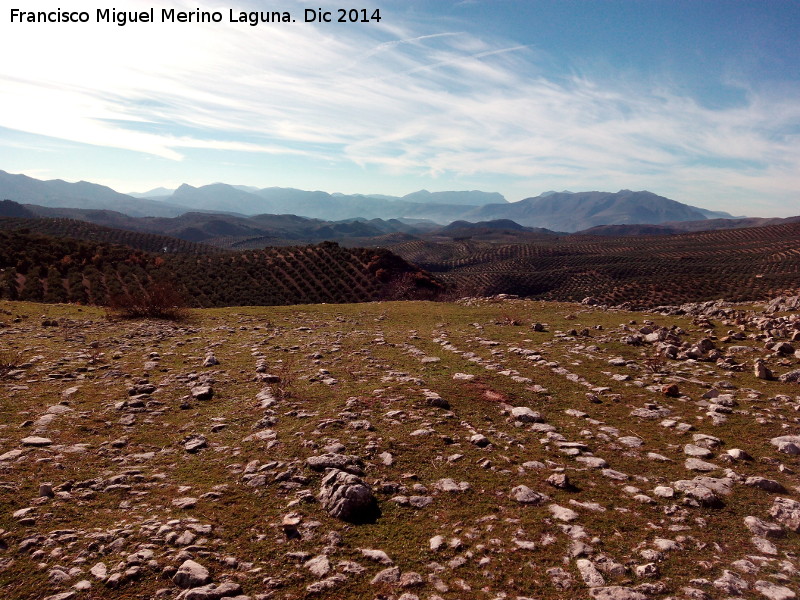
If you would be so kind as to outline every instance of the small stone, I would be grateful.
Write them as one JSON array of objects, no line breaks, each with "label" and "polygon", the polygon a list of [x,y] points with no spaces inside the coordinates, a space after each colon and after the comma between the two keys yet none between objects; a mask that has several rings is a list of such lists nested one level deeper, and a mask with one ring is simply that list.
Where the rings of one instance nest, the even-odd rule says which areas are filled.
[{"label": "small stone", "polygon": [[775,519],[786,527],[795,532],[800,533],[800,502],[787,498],[778,497],[773,500],[773,504],[769,513]]},{"label": "small stone", "polygon": [[214,394],[213,389],[210,385],[200,385],[192,388],[191,390],[191,394],[194,399],[203,401],[212,399]]},{"label": "small stone", "polygon": [[309,570],[312,574],[318,578],[322,578],[330,572],[331,568],[329,560],[327,556],[323,554],[311,559],[304,564],[304,567]]},{"label": "small stone", "polygon": [[684,454],[698,458],[710,458],[714,455],[709,449],[692,444],[686,444],[683,448]]},{"label": "small stone", "polygon": [[367,558],[376,562],[387,565],[393,565],[393,562],[384,551],[376,549],[361,549],[362,555]]},{"label": "small stone", "polygon": [[340,574],[336,574],[330,577],[311,584],[306,587],[306,591],[313,594],[322,593],[334,589],[347,581],[347,576]]},{"label": "small stone", "polygon": [[736,595],[741,595],[743,591],[749,587],[747,582],[739,575],[729,570],[724,570],[722,576],[713,582],[714,587],[720,590],[724,593]]},{"label": "small stone", "polygon": [[183,562],[174,576],[173,581],[177,586],[185,589],[202,586],[210,582],[211,578],[208,569],[193,560],[190,559]]},{"label": "small stone", "polygon": [[653,489],[653,495],[664,498],[672,498],[675,492],[673,488],[668,486],[658,486]]},{"label": "small stone", "polygon": [[491,441],[487,437],[482,434],[476,433],[470,437],[469,441],[473,444],[479,447],[485,447],[489,445]]},{"label": "small stone", "polygon": [[511,497],[519,503],[535,505],[541,504],[549,499],[546,495],[537,492],[524,485],[520,485],[511,490]]},{"label": "small stone", "polygon": [[106,579],[107,575],[107,567],[104,562],[99,562],[93,566],[90,570],[90,572],[93,576],[102,581],[102,580]]},{"label": "small stone", "polygon": [[584,582],[588,587],[593,588],[600,587],[605,585],[605,579],[590,560],[586,559],[578,559],[576,562],[576,566]]},{"label": "small stone", "polygon": [[690,458],[685,461],[684,465],[687,470],[692,470],[702,472],[708,472],[717,470],[720,468],[718,465],[695,458]]},{"label": "small stone", "polygon": [[782,527],[775,523],[772,523],[753,516],[747,516],[744,520],[746,527],[755,535],[764,538],[780,538],[785,536],[785,532]]},{"label": "small stone", "polygon": [[196,453],[201,449],[207,446],[207,441],[205,437],[198,435],[199,436],[194,436],[184,444],[184,448],[187,452],[192,453]]},{"label": "small stone", "polygon": [[665,396],[670,397],[680,397],[680,392],[679,387],[675,384],[670,384],[662,387],[662,392]]},{"label": "small stone", "polygon": [[791,600],[796,598],[796,593],[787,587],[778,585],[764,580],[755,581],[754,587],[757,591],[771,600]]},{"label": "small stone", "polygon": [[727,454],[736,460],[751,461],[753,460],[752,456],[745,451],[737,448],[727,450]]},{"label": "small stone", "polygon": [[22,439],[20,443],[24,446],[39,447],[43,447],[48,446],[52,444],[52,440],[48,438],[36,436],[30,436]]},{"label": "small stone", "polygon": [[762,490],[773,493],[786,493],[786,489],[783,485],[776,481],[757,476],[751,476],[746,479],[744,483],[748,486],[755,487]]},{"label": "small stone", "polygon": [[542,420],[541,415],[528,407],[521,406],[512,408],[511,415],[515,420],[525,423],[541,422]]},{"label": "small stone", "polygon": [[644,578],[655,578],[659,576],[659,571],[658,566],[654,563],[649,563],[642,565],[637,565],[634,570],[637,577]]},{"label": "small stone", "polygon": [[71,600],[76,597],[76,591],[67,591],[44,597],[43,600]]},{"label": "small stone", "polygon": [[585,464],[588,468],[603,469],[608,467],[607,461],[599,457],[591,456],[576,456],[575,461]]},{"label": "small stone", "polygon": [[400,568],[395,566],[393,567],[389,567],[377,573],[370,582],[372,585],[397,583],[400,578]]},{"label": "small stone", "polygon": [[562,521],[569,522],[576,520],[579,516],[578,513],[568,508],[556,504],[552,504],[548,507],[554,518]]},{"label": "small stone", "polygon": [[399,585],[403,588],[415,587],[423,584],[424,582],[423,578],[419,573],[412,571],[407,571],[402,574],[399,580]]},{"label": "small stone", "polygon": [[433,503],[433,497],[429,496],[421,496],[416,495],[408,497],[408,504],[414,508],[420,509],[424,508]]},{"label": "small stone", "polygon": [[429,546],[432,551],[438,551],[444,544],[444,536],[439,535],[432,537],[429,541]]},{"label": "small stone", "polygon": [[19,449],[14,449],[4,453],[4,454],[0,455],[0,462],[9,461],[14,460],[20,457],[24,452],[23,450]]},{"label": "small stone", "polygon": [[324,507],[331,516],[350,522],[358,523],[375,521],[380,513],[376,500],[371,489],[365,482],[355,475],[339,470],[331,469],[322,481],[320,496],[320,500]]},{"label": "small stone", "polygon": [[619,586],[610,586],[608,587],[601,587],[590,589],[589,593],[594,600],[648,600],[648,596],[631,588]]},{"label": "small stone", "polygon": [[547,478],[546,482],[550,485],[558,489],[567,490],[572,487],[567,475],[563,473],[554,473]]},{"label": "small stone", "polygon": [[195,507],[197,502],[197,498],[191,497],[180,497],[172,500],[172,505],[182,509],[190,509]]}]

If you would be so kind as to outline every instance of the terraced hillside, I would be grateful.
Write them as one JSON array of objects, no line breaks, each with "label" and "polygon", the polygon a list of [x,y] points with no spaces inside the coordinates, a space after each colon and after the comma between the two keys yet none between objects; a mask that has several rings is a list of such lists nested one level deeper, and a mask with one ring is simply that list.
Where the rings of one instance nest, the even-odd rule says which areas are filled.
[{"label": "terraced hillside", "polygon": [[619,237],[615,238],[580,236],[550,237],[535,243],[513,244],[495,244],[470,240],[441,243],[413,241],[391,246],[392,250],[433,273],[466,295],[489,295],[504,293],[552,300],[577,301],[589,296],[611,305],[628,302],[636,306],[651,306],[722,298],[738,301],[762,299],[797,288],[800,278],[800,222],[779,225],[666,236]]},{"label": "terraced hillside", "polygon": [[262,600],[307,598],[464,599],[792,599],[800,584],[800,419],[799,298],[763,307],[713,305],[688,307],[686,316],[608,311],[577,305],[524,301],[419,302],[196,310],[185,323],[107,321],[99,309],[0,301],[0,589],[16,600],[169,598]]}]

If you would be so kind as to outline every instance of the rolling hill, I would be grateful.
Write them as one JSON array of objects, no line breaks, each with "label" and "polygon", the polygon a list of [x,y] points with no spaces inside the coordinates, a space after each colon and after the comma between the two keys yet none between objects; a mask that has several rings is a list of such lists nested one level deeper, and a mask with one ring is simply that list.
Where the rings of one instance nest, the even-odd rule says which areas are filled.
[{"label": "rolling hill", "polygon": [[434,274],[457,290],[457,295],[483,296],[504,293],[549,300],[578,301],[591,296],[608,305],[627,303],[640,307],[721,299],[740,301],[762,299],[796,289],[800,283],[800,221],[777,225],[662,236],[633,236],[615,237],[576,235],[564,236],[543,236],[538,242],[505,244],[470,239],[443,242],[420,240],[407,241],[390,246],[394,252]]},{"label": "rolling hill", "polygon": [[30,233],[28,229],[0,230],[0,298],[56,303],[65,302],[107,305],[120,296],[141,294],[157,282],[165,282],[192,307],[360,302],[391,298],[433,297],[442,291],[442,285],[429,275],[387,250],[377,249],[345,249],[334,243],[236,252],[185,252],[163,253],[149,252],[122,245]]},{"label": "rolling hill", "polygon": [[[368,238],[350,238],[354,242],[383,246],[392,250],[355,248],[345,249],[329,242],[316,246],[263,247],[270,240],[248,237],[229,245],[241,251],[231,252],[217,247],[158,235],[107,228],[69,219],[2,219],[0,227],[16,237],[5,237],[5,259],[0,268],[14,268],[19,276],[36,267],[41,286],[34,287],[32,299],[64,299],[63,294],[45,296],[47,279],[59,280],[70,299],[70,278],[91,288],[85,269],[97,268],[87,256],[108,256],[112,271],[138,269],[133,281],[145,282],[163,274],[180,283],[181,289],[200,306],[310,302],[362,301],[388,296],[405,297],[408,293],[443,291],[424,271],[447,284],[449,296],[483,296],[503,293],[548,300],[579,301],[590,295],[605,304],[644,307],[723,298],[735,301],[758,300],[797,289],[800,276],[800,220],[777,225],[661,236],[610,236],[567,235],[529,231],[509,223],[451,229],[418,236],[395,232]],[[50,244],[85,244],[90,250],[43,251],[30,258],[29,245],[45,246]],[[367,263],[381,262],[364,275],[364,254],[373,253]],[[113,244],[126,250],[91,250],[95,246]],[[15,291],[21,294],[26,282],[15,275]],[[28,239],[36,232],[61,238]],[[342,269],[330,265],[341,262],[351,265]],[[351,280],[358,271],[365,280]]]}]

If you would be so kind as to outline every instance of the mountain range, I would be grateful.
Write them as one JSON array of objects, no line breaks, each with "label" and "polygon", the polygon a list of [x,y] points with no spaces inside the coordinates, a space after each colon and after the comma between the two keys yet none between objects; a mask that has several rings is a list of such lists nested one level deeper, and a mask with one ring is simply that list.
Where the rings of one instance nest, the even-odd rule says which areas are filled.
[{"label": "mountain range", "polygon": [[729,213],[711,211],[681,203],[648,191],[588,192],[549,192],[517,202],[508,202],[501,194],[478,191],[431,192],[424,190],[403,196],[333,194],[326,192],[274,187],[260,189],[219,183],[198,187],[185,184],[174,190],[156,189],[136,197],[118,192],[108,187],[87,182],[70,183],[60,180],[44,181],[0,171],[0,199],[9,199],[21,204],[45,207],[112,211],[133,217],[177,217],[191,212],[224,213],[241,216],[265,215],[291,215],[331,222],[378,219],[382,220],[427,221],[444,225],[456,221],[479,222],[509,220],[526,227],[542,228],[563,232],[573,232],[602,225],[647,224],[734,218]]}]

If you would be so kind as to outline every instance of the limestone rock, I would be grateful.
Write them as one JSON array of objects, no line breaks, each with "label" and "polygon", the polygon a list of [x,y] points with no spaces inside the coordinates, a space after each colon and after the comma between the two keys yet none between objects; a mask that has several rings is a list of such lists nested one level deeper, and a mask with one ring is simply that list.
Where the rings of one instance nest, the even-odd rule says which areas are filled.
[{"label": "limestone rock", "polygon": [[779,381],[786,383],[800,383],[800,368],[795,370],[791,371],[784,374],[779,377]]},{"label": "limestone rock", "polygon": [[786,493],[786,490],[783,485],[776,481],[757,476],[751,476],[746,479],[744,483],[748,486],[755,487],[762,490],[773,493]]},{"label": "limestone rock", "polygon": [[589,593],[594,600],[648,600],[648,596],[631,588],[619,586],[610,586],[608,587],[601,587],[590,589]]},{"label": "limestone rock", "polygon": [[781,586],[768,581],[760,580],[755,582],[754,587],[755,589],[770,600],[791,600],[797,597],[795,592],[785,586]]},{"label": "limestone rock", "polygon": [[327,453],[322,455],[309,457],[306,461],[307,466],[315,471],[323,471],[326,469],[335,469],[358,475],[363,475],[363,462],[359,457],[351,455],[345,455],[334,453]]},{"label": "limestone rock", "polygon": [[22,439],[21,442],[22,446],[40,447],[48,446],[52,444],[52,440],[48,438],[37,436],[29,436]]},{"label": "limestone rock", "polygon": [[520,485],[511,490],[511,497],[519,503],[535,505],[541,504],[550,499],[545,495],[537,492],[524,485]]},{"label": "limestone rock", "polygon": [[578,559],[576,562],[576,566],[583,580],[587,587],[594,588],[605,586],[605,579],[591,561],[587,559]]},{"label": "limestone rock", "polygon": [[770,380],[774,379],[774,375],[772,371],[767,367],[762,359],[757,359],[754,363],[754,370],[753,370],[755,377],[765,380]]},{"label": "limestone rock", "polygon": [[393,565],[394,563],[390,558],[384,551],[377,549],[361,549],[362,555],[367,558],[376,562],[387,565]]},{"label": "limestone rock", "polygon": [[579,514],[571,509],[555,504],[553,504],[548,507],[550,511],[554,518],[562,521],[569,522],[576,520]]},{"label": "limestone rock", "polygon": [[331,567],[327,556],[323,554],[308,560],[304,565],[305,568],[309,570],[312,574],[318,578],[322,578],[330,572]]},{"label": "limestone rock", "polygon": [[778,538],[786,536],[783,528],[776,524],[761,519],[754,516],[748,516],[743,520],[746,526],[754,535],[765,538]]},{"label": "limestone rock", "polygon": [[371,581],[371,585],[397,583],[400,578],[400,571],[399,567],[393,566],[382,570],[375,575]]},{"label": "limestone rock", "polygon": [[198,587],[202,586],[210,582],[211,578],[208,569],[193,560],[189,559],[181,564],[173,578],[173,582],[178,586],[184,589]]},{"label": "limestone rock", "polygon": [[333,469],[323,478],[319,498],[324,507],[331,516],[346,521],[355,523],[374,522],[379,515],[379,511],[376,499],[370,487],[361,479],[355,475],[339,470]]},{"label": "limestone rock", "polygon": [[792,531],[800,533],[800,502],[788,498],[778,497],[773,500],[773,504],[769,514],[779,522]]},{"label": "limestone rock", "polygon": [[199,385],[191,388],[191,394],[193,398],[203,401],[212,399],[214,394],[213,389],[210,385]]},{"label": "limestone rock", "polygon": [[520,406],[512,408],[511,415],[515,420],[525,423],[542,422],[542,416],[528,407]]}]

